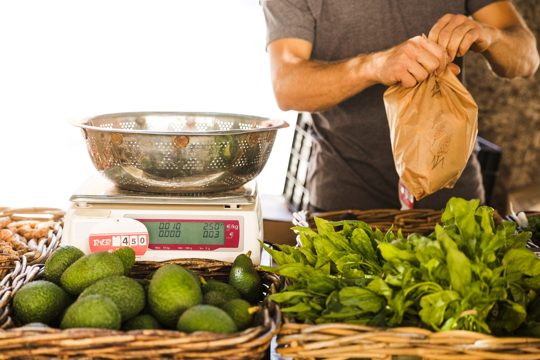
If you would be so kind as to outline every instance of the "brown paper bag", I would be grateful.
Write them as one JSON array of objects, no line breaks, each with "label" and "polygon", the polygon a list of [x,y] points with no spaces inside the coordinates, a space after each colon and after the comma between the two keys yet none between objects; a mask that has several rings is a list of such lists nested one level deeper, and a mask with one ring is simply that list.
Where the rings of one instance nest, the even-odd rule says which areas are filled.
[{"label": "brown paper bag", "polygon": [[399,85],[392,86],[384,92],[384,100],[390,131],[392,150],[396,168],[401,181],[415,198],[419,200],[443,188],[452,188],[464,169],[475,145],[477,133],[477,106],[473,98],[448,67],[441,75],[432,74],[424,81],[411,88],[404,88]]}]

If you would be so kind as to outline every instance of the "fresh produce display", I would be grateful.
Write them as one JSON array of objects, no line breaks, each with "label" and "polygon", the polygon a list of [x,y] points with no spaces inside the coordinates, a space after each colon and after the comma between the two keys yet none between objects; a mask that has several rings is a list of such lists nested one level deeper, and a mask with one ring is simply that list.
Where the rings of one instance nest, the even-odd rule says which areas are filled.
[{"label": "fresh produce display", "polygon": [[84,255],[78,249],[66,246],[58,249],[45,264],[44,273],[49,280],[35,280],[21,287],[15,294],[13,302],[13,311],[15,319],[20,325],[37,324],[65,329],[72,328],[99,328],[117,330],[155,329],[168,328],[187,332],[204,331],[230,333],[246,329],[254,323],[253,316],[259,309],[256,303],[250,304],[241,294],[240,289],[261,289],[260,295],[249,291],[249,298],[262,298],[262,288],[261,280],[247,255],[240,255],[242,260],[233,264],[230,272],[235,274],[234,281],[228,283],[212,279],[207,280],[190,270],[175,264],[163,265],[146,279],[135,279],[123,274],[130,274],[136,253],[130,248],[110,252],[101,252]]},{"label": "fresh produce display", "polygon": [[329,222],[316,217],[316,230],[305,227],[297,227],[302,247],[281,245],[275,249],[265,246],[279,267],[265,269],[279,274],[287,278],[287,286],[282,292],[271,295],[270,299],[279,304],[286,317],[308,323],[328,323],[341,322],[385,327],[400,326],[415,326],[438,330],[468,330],[499,335],[518,334],[540,336],[540,260],[526,246],[531,232],[516,232],[514,222],[503,222],[496,225],[493,217],[494,209],[480,205],[477,200],[468,201],[453,197],[446,206],[440,223],[428,237],[412,233],[406,238],[399,232],[372,230],[368,224],[360,221]]}]

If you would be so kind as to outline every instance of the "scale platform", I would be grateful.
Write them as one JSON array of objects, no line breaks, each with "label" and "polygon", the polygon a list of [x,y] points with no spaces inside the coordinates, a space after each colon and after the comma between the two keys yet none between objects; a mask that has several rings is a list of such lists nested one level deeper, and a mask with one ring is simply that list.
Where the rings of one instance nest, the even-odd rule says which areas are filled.
[{"label": "scale platform", "polygon": [[262,216],[256,181],[252,181],[239,188],[225,192],[209,193],[172,194],[138,192],[120,189],[104,176],[97,174],[86,181],[71,197],[71,205],[66,213],[63,243],[76,246],[87,253],[113,250],[120,247],[129,246],[135,249],[138,261],[161,261],[182,258],[204,258],[232,262],[238,254],[250,251],[254,264],[260,264],[261,248],[259,242],[263,237]]},{"label": "scale platform", "polygon": [[210,205],[249,205],[255,203],[257,195],[257,187],[255,179],[251,181],[239,188],[222,192],[205,192],[173,194],[140,192],[121,189],[101,174],[97,174],[90,178],[71,196],[70,201],[76,204],[114,204],[143,204],[150,205],[154,204],[165,205],[185,205],[194,204],[201,205],[205,204]]}]

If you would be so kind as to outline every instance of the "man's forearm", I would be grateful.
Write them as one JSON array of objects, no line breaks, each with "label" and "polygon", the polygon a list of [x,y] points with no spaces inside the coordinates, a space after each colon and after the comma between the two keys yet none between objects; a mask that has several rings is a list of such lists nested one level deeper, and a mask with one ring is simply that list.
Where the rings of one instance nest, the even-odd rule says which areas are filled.
[{"label": "man's forearm", "polygon": [[328,63],[310,60],[298,60],[298,62],[279,65],[274,74],[274,90],[279,107],[284,110],[290,110],[316,112],[330,108],[349,98],[377,82],[373,80],[373,73],[370,63],[370,55],[361,55],[344,61],[333,63]]},{"label": "man's forearm", "polygon": [[493,70],[497,75],[508,78],[521,77],[530,77],[535,73],[539,65],[539,57],[534,36],[525,28],[521,26],[516,26],[504,29],[493,29],[494,33],[494,42],[487,50],[482,53],[490,64]]},{"label": "man's forearm", "polygon": [[362,54],[352,58],[338,62],[324,62],[311,59],[311,43],[301,39],[282,39],[272,42],[269,47],[271,59],[272,79],[274,91],[279,107],[284,110],[290,110],[316,112],[330,108],[357,94],[370,86],[377,84],[392,85],[398,83],[405,87],[412,87],[424,80],[432,73],[446,67],[446,52],[442,47],[424,37],[417,36],[389,49],[369,54]]}]

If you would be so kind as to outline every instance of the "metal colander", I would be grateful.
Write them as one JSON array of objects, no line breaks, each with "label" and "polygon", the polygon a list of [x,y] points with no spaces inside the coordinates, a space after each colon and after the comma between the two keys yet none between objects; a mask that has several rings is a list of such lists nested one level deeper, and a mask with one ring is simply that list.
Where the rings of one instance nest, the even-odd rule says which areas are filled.
[{"label": "metal colander", "polygon": [[288,126],[287,122],[257,117],[233,114],[211,113],[142,112],[101,115],[74,124],[82,129],[90,156],[96,168],[122,189],[149,192],[184,193],[224,191],[236,188],[255,178],[262,170],[270,154],[276,135],[276,130]]}]

